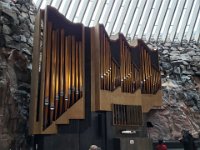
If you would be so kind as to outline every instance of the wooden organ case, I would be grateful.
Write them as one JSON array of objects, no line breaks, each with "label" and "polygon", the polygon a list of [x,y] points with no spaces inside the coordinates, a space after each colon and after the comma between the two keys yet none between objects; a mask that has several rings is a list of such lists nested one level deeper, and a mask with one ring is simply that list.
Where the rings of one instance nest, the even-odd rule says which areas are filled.
[{"label": "wooden organ case", "polygon": [[[69,119],[76,119],[77,116],[79,120],[84,118],[83,85],[83,60],[84,46],[83,27],[80,23],[75,25],[69,22],[61,15],[54,13],[54,9],[49,7],[44,11],[40,11],[36,18],[35,35],[34,40],[33,65],[32,79],[31,102],[30,112],[32,115],[30,119],[32,126],[31,132],[35,134],[48,134],[57,133],[56,125],[61,124],[68,124]],[[77,113],[73,113],[73,109],[80,109]]]},{"label": "wooden organ case", "polygon": [[[41,10],[38,14],[36,18],[34,41],[33,60],[30,113],[29,122],[29,134],[41,134],[45,135],[52,134],[60,134],[59,127],[64,125],[67,127],[75,121],[80,121],[79,126],[83,123],[87,124],[85,128],[89,134],[89,130],[93,131],[93,116],[100,116],[101,121],[96,124],[105,132],[103,144],[97,142],[101,147],[105,149],[109,147],[105,140],[119,135],[119,131],[126,128],[133,129],[143,126],[145,121],[142,114],[147,112],[154,106],[161,106],[162,102],[160,73],[158,61],[158,51],[150,50],[142,40],[138,40],[136,46],[130,45],[121,33],[114,38],[110,38],[106,32],[103,25],[98,25],[91,28],[85,27],[81,24],[74,24],[69,21],[54,8],[47,6],[46,10]],[[107,124],[113,131],[112,135],[107,134]],[[92,140],[84,142],[87,147],[91,144]],[[73,134],[84,134],[84,128],[83,131]],[[87,149],[79,147],[75,149]],[[51,147],[46,148],[51,150]]]}]

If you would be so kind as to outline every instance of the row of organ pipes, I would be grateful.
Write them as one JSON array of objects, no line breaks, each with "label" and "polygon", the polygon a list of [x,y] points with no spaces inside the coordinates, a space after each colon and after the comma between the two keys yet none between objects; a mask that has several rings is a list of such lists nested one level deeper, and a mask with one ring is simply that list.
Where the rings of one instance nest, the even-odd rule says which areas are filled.
[{"label": "row of organ pipes", "polygon": [[101,85],[101,89],[112,91],[117,87],[120,86],[120,66],[116,62],[112,56],[111,51],[111,43],[110,39],[106,33],[105,35],[104,28],[101,27],[103,26],[100,26],[100,60],[101,64],[100,62]]},{"label": "row of organ pipes", "polygon": [[[140,87],[143,94],[155,94],[159,90],[161,85],[160,72],[158,64],[158,60],[157,56],[158,56],[157,50],[152,50],[146,46],[146,45],[143,41],[139,40],[137,47],[139,50],[137,54],[138,59],[134,60],[132,56],[133,47],[128,43],[124,36],[120,34],[118,37],[119,40],[113,41],[109,38],[104,28],[100,24],[100,67],[101,85],[101,89],[104,90],[114,91],[117,87],[121,86],[122,92],[133,93]],[[120,62],[117,62],[115,58],[112,55],[112,50],[111,43],[113,42],[118,42],[118,48],[120,51]],[[139,69],[136,64],[139,63]],[[156,59],[152,63],[152,59]],[[140,61],[138,62],[136,63],[136,61]]]},{"label": "row of organ pipes", "polygon": [[121,84],[122,92],[133,93],[139,88],[140,81],[139,76],[139,72],[135,66],[133,62],[131,51],[131,48],[126,40],[123,36],[124,35],[120,35],[120,50],[121,70],[120,68],[121,74]]},{"label": "row of organ pipes", "polygon": [[82,68],[83,68],[82,57],[82,42],[76,39],[75,35],[66,35],[64,29],[54,29],[52,22],[47,22],[47,29],[46,48],[44,49],[46,54],[45,71],[45,80],[44,85],[45,83],[44,94],[44,129],[48,126],[60,116],[71,106],[79,99],[82,97],[83,73]]},{"label": "row of organ pipes", "polygon": [[158,55],[157,51],[151,50],[142,42],[144,41],[139,41],[140,50],[141,54],[140,56],[141,68],[141,89],[142,93],[151,94],[155,94],[161,86],[161,81],[159,68],[158,64],[158,60],[157,62],[154,61],[153,63],[152,59],[156,59],[156,58]]}]

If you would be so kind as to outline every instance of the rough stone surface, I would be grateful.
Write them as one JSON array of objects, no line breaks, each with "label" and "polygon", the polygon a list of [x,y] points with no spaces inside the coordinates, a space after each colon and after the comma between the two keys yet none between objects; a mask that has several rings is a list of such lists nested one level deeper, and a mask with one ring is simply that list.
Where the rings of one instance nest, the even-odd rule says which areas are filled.
[{"label": "rough stone surface", "polygon": [[30,97],[30,80],[31,76],[30,72],[30,68],[32,52],[33,39],[32,35],[34,27],[36,9],[30,0],[4,0],[0,2],[0,66],[0,150],[17,149],[25,150],[30,149],[29,144],[29,137],[27,131],[28,127],[27,126],[29,107]]},{"label": "rough stone surface", "polygon": [[[162,78],[162,83],[164,86],[162,86],[163,96],[163,104],[160,109],[154,109],[150,111],[147,115],[147,120],[153,123],[154,127],[149,130],[150,137],[155,140],[162,138],[166,140],[178,140],[181,136],[181,130],[186,129],[190,131],[194,137],[198,137],[200,132],[200,70],[200,58],[199,53],[200,47],[194,44],[194,43],[179,45],[178,44],[174,45],[169,43],[156,43],[159,51],[160,61],[160,68],[163,73]],[[155,45],[155,43],[151,43],[149,44]],[[166,46],[168,48],[166,51]],[[168,83],[164,85],[163,83]]]}]

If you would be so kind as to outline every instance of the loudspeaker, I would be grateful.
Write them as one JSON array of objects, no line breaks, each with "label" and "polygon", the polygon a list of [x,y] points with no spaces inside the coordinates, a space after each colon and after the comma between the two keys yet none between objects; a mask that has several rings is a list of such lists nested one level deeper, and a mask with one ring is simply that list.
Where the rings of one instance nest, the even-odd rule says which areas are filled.
[{"label": "loudspeaker", "polygon": [[148,121],[146,124],[148,128],[154,127],[152,123]]}]

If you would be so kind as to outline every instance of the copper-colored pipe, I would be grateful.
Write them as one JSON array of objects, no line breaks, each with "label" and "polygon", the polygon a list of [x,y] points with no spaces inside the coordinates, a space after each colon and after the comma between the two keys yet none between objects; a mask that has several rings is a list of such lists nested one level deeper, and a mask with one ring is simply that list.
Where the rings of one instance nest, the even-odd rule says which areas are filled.
[{"label": "copper-colored pipe", "polygon": [[60,47],[60,80],[59,78],[60,84],[59,82],[60,90],[60,97],[59,110],[59,114],[60,116],[63,112],[64,96],[64,86],[65,78],[64,80],[65,66],[65,33],[64,29],[61,29],[61,33],[60,38],[61,39],[60,44],[61,44]]},{"label": "copper-colored pipe", "polygon": [[150,89],[150,93],[153,94],[152,90],[153,86],[152,77],[152,63],[150,55],[149,57],[149,75]]},{"label": "copper-colored pipe", "polygon": [[143,59],[143,50],[141,45],[140,48],[141,53],[140,58],[140,63],[141,61],[140,66],[140,76],[141,80],[140,78],[141,84],[140,83],[141,86],[141,91],[143,94],[144,88],[144,69],[143,62],[144,64]]},{"label": "copper-colored pipe", "polygon": [[131,85],[132,80],[131,71],[131,64],[132,66],[131,59],[131,55],[130,48],[127,50],[129,50],[128,61],[128,72],[129,84],[128,82],[129,86],[129,93],[131,93],[132,89],[132,83]]},{"label": "copper-colored pipe", "polygon": [[105,57],[106,61],[105,59],[106,63],[105,71],[106,75],[106,90],[109,90],[109,71],[108,73],[109,65],[109,45],[108,38],[106,35],[106,45],[105,54],[106,56]]},{"label": "copper-colored pipe", "polygon": [[56,83],[55,81],[56,77],[55,79],[56,75],[55,73],[56,71],[56,43],[57,35],[57,31],[53,31],[52,34],[52,47],[51,62],[51,86],[50,101],[50,124],[53,120],[54,113],[55,107],[54,103],[55,97],[55,86],[56,88],[55,83]]},{"label": "copper-colored pipe", "polygon": [[64,76],[65,74],[65,83],[64,85],[65,89],[64,87],[65,91],[64,94],[65,98],[64,105],[64,110],[66,111],[69,106],[70,97],[70,93],[71,77],[71,52],[70,54],[71,46],[71,37],[69,36],[67,37],[65,37],[65,61],[64,59],[65,65],[65,71]]},{"label": "copper-colored pipe", "polygon": [[103,67],[104,65],[103,70],[104,70],[103,73],[104,76],[103,81],[104,81],[103,88],[105,91],[106,87],[106,36],[104,32],[103,33],[103,44],[104,42],[103,46],[104,44],[103,51]]},{"label": "copper-colored pipe", "polygon": [[134,83],[135,81],[133,71],[134,73],[134,66],[131,62],[131,67],[130,71],[131,69],[130,77],[131,91],[129,92],[134,93]]},{"label": "copper-colored pipe", "polygon": [[108,44],[109,48],[108,51],[109,49],[109,55],[108,60],[109,64],[108,71],[109,77],[108,75],[109,79],[109,89],[111,92],[112,86],[111,73],[112,69],[111,71],[112,67],[111,69],[111,50],[110,41],[108,42],[109,46]]},{"label": "copper-colored pipe", "polygon": [[124,68],[123,69],[125,70],[123,70],[124,84],[124,92],[127,92],[127,86],[126,73],[126,66],[127,68],[126,63],[127,58],[125,57],[127,57],[127,53],[125,52],[127,52],[125,48],[125,44],[123,40],[123,46],[124,56],[123,65],[124,63]]},{"label": "copper-colored pipe", "polygon": [[143,88],[141,82],[142,84],[143,80],[143,70],[142,72],[143,68],[143,57],[142,59],[143,55],[143,51],[140,45],[140,67],[139,71],[140,79],[141,83],[140,83],[139,83],[141,90],[141,92],[143,92]]},{"label": "copper-colored pipe", "polygon": [[116,87],[117,86],[116,83],[117,78],[116,69],[116,65],[112,59],[112,64],[111,69],[112,67],[111,74],[111,80],[112,78],[111,88],[112,92]]},{"label": "copper-colored pipe", "polygon": [[[126,80],[125,85],[125,92],[128,92],[128,53],[127,46],[124,40],[125,48],[124,46],[125,50],[125,82]],[[123,109],[123,106],[122,107]]]},{"label": "copper-colored pipe", "polygon": [[55,81],[56,79],[55,83],[56,81],[55,85],[56,83],[55,87],[56,85],[55,91],[56,89],[55,94],[55,100],[53,101],[55,101],[54,105],[55,103],[54,118],[56,120],[58,116],[58,105],[60,100],[59,93],[59,73],[60,61],[59,63],[60,59],[59,61],[60,51],[60,36],[59,31],[57,31],[56,40],[56,53],[55,51],[56,55],[56,67],[55,71],[56,69],[55,76]]},{"label": "copper-colored pipe", "polygon": [[52,23],[50,22],[48,22],[47,27],[47,32],[48,30],[47,36],[47,40],[46,55],[46,68],[45,73],[46,71],[45,82],[45,93],[44,108],[44,126],[45,128],[48,124],[48,117],[49,107],[49,103],[50,99],[49,101],[50,95],[49,91],[50,89],[50,73],[49,75],[50,70],[51,56],[51,48],[52,32]]},{"label": "copper-colored pipe", "polygon": [[82,70],[83,66],[83,55],[82,42],[79,42],[79,91],[80,95],[79,93],[80,97],[82,97],[82,93],[83,83],[83,68]]},{"label": "copper-colored pipe", "polygon": [[105,74],[105,89],[108,90],[108,80],[107,67],[108,64],[107,64],[108,50],[107,52],[108,47],[106,34],[104,32],[105,36],[105,54],[104,52],[105,56],[105,70],[104,68],[105,72],[104,70]]},{"label": "copper-colored pipe", "polygon": [[151,91],[151,87],[150,76],[150,64],[151,66],[150,60],[149,53],[147,53],[147,70],[148,74],[147,72],[148,77],[147,75],[148,85],[148,94],[152,93],[149,91]]},{"label": "copper-colored pipe", "polygon": [[143,77],[144,81],[144,92],[145,94],[147,90],[146,77],[146,51],[147,50],[143,49],[143,60],[144,70],[143,68],[144,74],[144,79]]},{"label": "copper-colored pipe", "polygon": [[71,91],[71,97],[72,99],[70,101],[70,106],[74,104],[75,102],[75,56],[76,58],[75,54],[76,48],[75,38],[76,37],[72,36],[72,47],[71,52],[72,50],[72,57],[71,55],[72,61],[72,65],[71,63],[72,67],[72,76],[71,80],[72,78]]},{"label": "copper-colored pipe", "polygon": [[103,31],[100,26],[100,71],[101,85],[101,89],[104,89],[104,40]]},{"label": "copper-colored pipe", "polygon": [[122,77],[121,75],[122,81],[122,92],[125,92],[125,83],[126,85],[125,80],[125,54],[124,43],[122,39],[121,43],[122,41],[122,55],[121,53],[122,57],[121,55],[122,59]]},{"label": "copper-colored pipe", "polygon": [[75,51],[76,49],[75,54],[75,101],[76,101],[80,98],[79,95],[79,88],[80,90],[79,85],[79,45],[80,47],[79,42],[76,42],[76,46]]},{"label": "copper-colored pipe", "polygon": [[145,50],[143,47],[143,85],[144,89],[143,87],[143,92],[146,93],[146,60],[145,62],[146,59]]},{"label": "copper-colored pipe", "polygon": [[108,38],[108,90],[111,90],[111,68],[110,63],[111,59],[111,55],[110,42]]},{"label": "copper-colored pipe", "polygon": [[146,83],[145,88],[145,93],[148,93],[148,61],[146,49],[145,50],[145,60],[144,58],[145,64],[145,82],[146,80],[145,85]]}]

